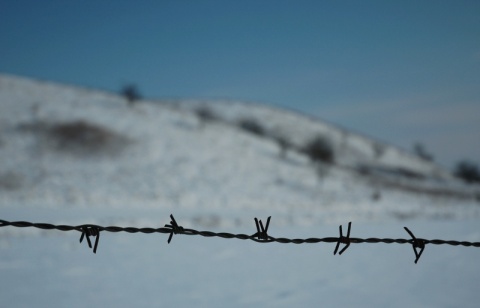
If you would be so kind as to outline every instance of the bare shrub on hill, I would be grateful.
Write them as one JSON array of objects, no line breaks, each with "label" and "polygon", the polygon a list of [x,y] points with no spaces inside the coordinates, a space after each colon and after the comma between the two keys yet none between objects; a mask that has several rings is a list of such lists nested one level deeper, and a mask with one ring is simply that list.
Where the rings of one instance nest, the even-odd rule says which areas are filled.
[{"label": "bare shrub on hill", "polygon": [[133,106],[134,103],[142,98],[142,96],[139,91],[137,86],[133,84],[128,84],[124,86],[121,88],[120,93],[127,101],[129,106]]},{"label": "bare shrub on hill", "polygon": [[385,170],[393,175],[396,175],[401,176],[406,178],[422,180],[426,178],[426,176],[425,175],[413,170],[406,168],[402,167],[399,167],[395,168],[391,168],[390,171],[387,167]]},{"label": "bare shrub on hill", "polygon": [[335,157],[333,147],[329,139],[322,135],[318,135],[307,142],[301,150],[304,154],[308,156],[312,162],[320,162],[330,164],[334,164]]},{"label": "bare shrub on hill", "polygon": [[200,106],[195,109],[194,108],[194,112],[198,118],[201,122],[203,124],[211,122],[219,121],[220,117],[213,110],[207,106],[203,105],[204,106]]},{"label": "bare shrub on hill", "polygon": [[467,183],[471,184],[476,183],[480,183],[480,173],[479,169],[477,165],[471,162],[467,161],[460,161],[456,166],[454,171],[454,175],[463,180]]},{"label": "bare shrub on hill", "polygon": [[415,155],[422,159],[426,161],[433,161],[434,159],[433,155],[427,151],[422,143],[421,143],[418,142],[414,144],[413,150]]},{"label": "bare shrub on hill", "polygon": [[266,132],[264,128],[256,119],[250,118],[245,118],[238,120],[238,127],[252,134],[259,136],[265,136]]},{"label": "bare shrub on hill", "polygon": [[16,127],[20,132],[32,134],[38,138],[38,144],[44,149],[52,149],[59,152],[83,156],[102,155],[114,155],[119,153],[132,141],[124,135],[112,131],[105,127],[82,120],[75,120],[58,123],[51,123],[44,121],[35,121],[31,123],[21,123]]},{"label": "bare shrub on hill", "polygon": [[355,171],[359,174],[365,176],[371,176],[379,178],[388,179],[386,178],[395,179],[400,179],[423,180],[427,177],[423,174],[414,170],[403,167],[378,166],[361,164],[361,165],[356,166]]},{"label": "bare shrub on hill", "polygon": [[77,121],[53,124],[49,128],[47,133],[55,149],[76,154],[113,154],[123,149],[128,143],[128,138],[118,134],[104,127],[81,120]]}]

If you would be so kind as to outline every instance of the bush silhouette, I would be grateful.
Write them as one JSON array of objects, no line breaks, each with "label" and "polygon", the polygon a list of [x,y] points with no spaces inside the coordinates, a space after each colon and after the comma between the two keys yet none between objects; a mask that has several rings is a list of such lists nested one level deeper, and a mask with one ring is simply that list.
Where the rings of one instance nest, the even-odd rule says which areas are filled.
[{"label": "bush silhouette", "polygon": [[434,159],[432,154],[431,154],[427,151],[426,150],[422,143],[415,143],[413,149],[414,152],[417,156],[426,161],[433,161]]},{"label": "bush silhouette", "polygon": [[123,86],[120,93],[121,93],[121,95],[125,97],[129,105],[133,105],[136,101],[141,99],[142,97],[136,85],[132,84],[128,84],[128,85]]},{"label": "bush silhouette", "polygon": [[101,146],[103,144],[109,139],[110,133],[104,129],[97,126],[92,125],[84,121],[79,121],[56,124],[51,127],[51,135],[55,137],[57,141],[63,145],[72,144],[78,144],[87,145],[93,147]]},{"label": "bush silhouette", "polygon": [[480,183],[480,173],[479,169],[477,165],[471,162],[465,161],[460,161],[456,166],[454,171],[454,175],[468,183]]},{"label": "bush silhouette", "polygon": [[110,129],[81,120],[76,121],[53,124],[47,127],[46,131],[50,140],[50,144],[57,150],[74,154],[85,154],[92,155],[104,153],[108,153],[112,154],[118,152],[128,144],[128,138],[109,130]]},{"label": "bush silhouette", "polygon": [[238,126],[242,129],[250,133],[260,136],[265,136],[266,132],[263,126],[256,120],[252,118],[245,118],[238,121]]},{"label": "bush silhouette", "polygon": [[195,113],[202,123],[204,123],[216,121],[220,120],[220,118],[212,109],[207,106],[200,106],[194,110]]},{"label": "bush silhouette", "polygon": [[301,151],[308,156],[312,162],[316,162],[333,163],[334,161],[334,153],[333,148],[330,141],[326,137],[322,136],[316,136],[307,143]]}]

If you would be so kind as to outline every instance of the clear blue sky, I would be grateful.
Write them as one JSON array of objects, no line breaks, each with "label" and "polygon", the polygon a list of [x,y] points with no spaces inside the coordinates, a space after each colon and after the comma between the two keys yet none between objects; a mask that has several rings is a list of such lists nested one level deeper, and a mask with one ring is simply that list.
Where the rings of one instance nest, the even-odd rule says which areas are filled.
[{"label": "clear blue sky", "polygon": [[208,1],[193,0],[159,1],[12,1],[0,0],[0,72],[116,91],[125,83],[135,82],[146,97],[227,98],[260,102],[292,108],[389,143],[408,149],[417,141],[422,142],[439,163],[449,167],[462,158],[480,162],[480,1],[268,1],[264,0]]}]

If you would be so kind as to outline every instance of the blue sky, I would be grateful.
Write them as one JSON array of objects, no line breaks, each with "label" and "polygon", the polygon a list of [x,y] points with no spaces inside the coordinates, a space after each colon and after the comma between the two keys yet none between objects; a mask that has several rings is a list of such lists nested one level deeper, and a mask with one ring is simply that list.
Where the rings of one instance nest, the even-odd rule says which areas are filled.
[{"label": "blue sky", "polygon": [[146,97],[226,98],[259,102],[291,108],[409,150],[414,142],[422,142],[440,164],[450,167],[461,158],[480,162],[480,1],[249,1],[182,1],[0,1],[0,72],[116,91],[125,83],[135,82]]}]

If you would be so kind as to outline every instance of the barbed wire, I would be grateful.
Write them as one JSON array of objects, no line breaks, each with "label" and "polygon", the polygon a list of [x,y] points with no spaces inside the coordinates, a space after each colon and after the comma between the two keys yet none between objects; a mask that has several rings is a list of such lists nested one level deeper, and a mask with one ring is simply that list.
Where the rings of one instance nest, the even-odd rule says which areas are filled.
[{"label": "barbed wire", "polygon": [[[412,231],[405,227],[405,231],[410,235],[411,239],[375,238],[358,238],[350,237],[352,223],[349,222],[346,236],[343,235],[343,229],[341,224],[339,227],[339,237],[333,237],[296,239],[284,238],[283,237],[277,238],[273,237],[267,233],[270,224],[271,216],[267,219],[265,227],[262,221],[254,217],[257,232],[251,235],[243,234],[235,234],[224,232],[200,231],[193,229],[189,229],[178,225],[173,215],[170,215],[171,221],[163,227],[157,228],[152,228],[148,227],[144,228],[129,227],[109,226],[106,227],[92,224],[86,224],[74,226],[68,225],[55,225],[47,223],[35,223],[24,221],[11,221],[0,220],[0,227],[5,227],[10,226],[20,228],[32,227],[46,230],[75,231],[81,232],[80,244],[85,237],[90,248],[93,246],[89,236],[96,237],[92,252],[96,253],[99,244],[100,232],[121,232],[150,234],[155,233],[170,234],[167,241],[168,245],[172,241],[173,235],[186,235],[208,237],[218,237],[226,239],[230,239],[251,240],[260,243],[270,243],[274,242],[288,244],[288,243],[297,244],[336,243],[334,254],[342,255],[351,244],[361,244],[366,243],[375,244],[379,243],[390,244],[411,244],[415,254],[415,264],[417,263],[423,252],[427,244],[473,247],[480,248],[480,242],[475,242],[448,240],[434,239],[430,240],[421,238],[416,238]],[[338,252],[341,244],[346,245]]]}]

